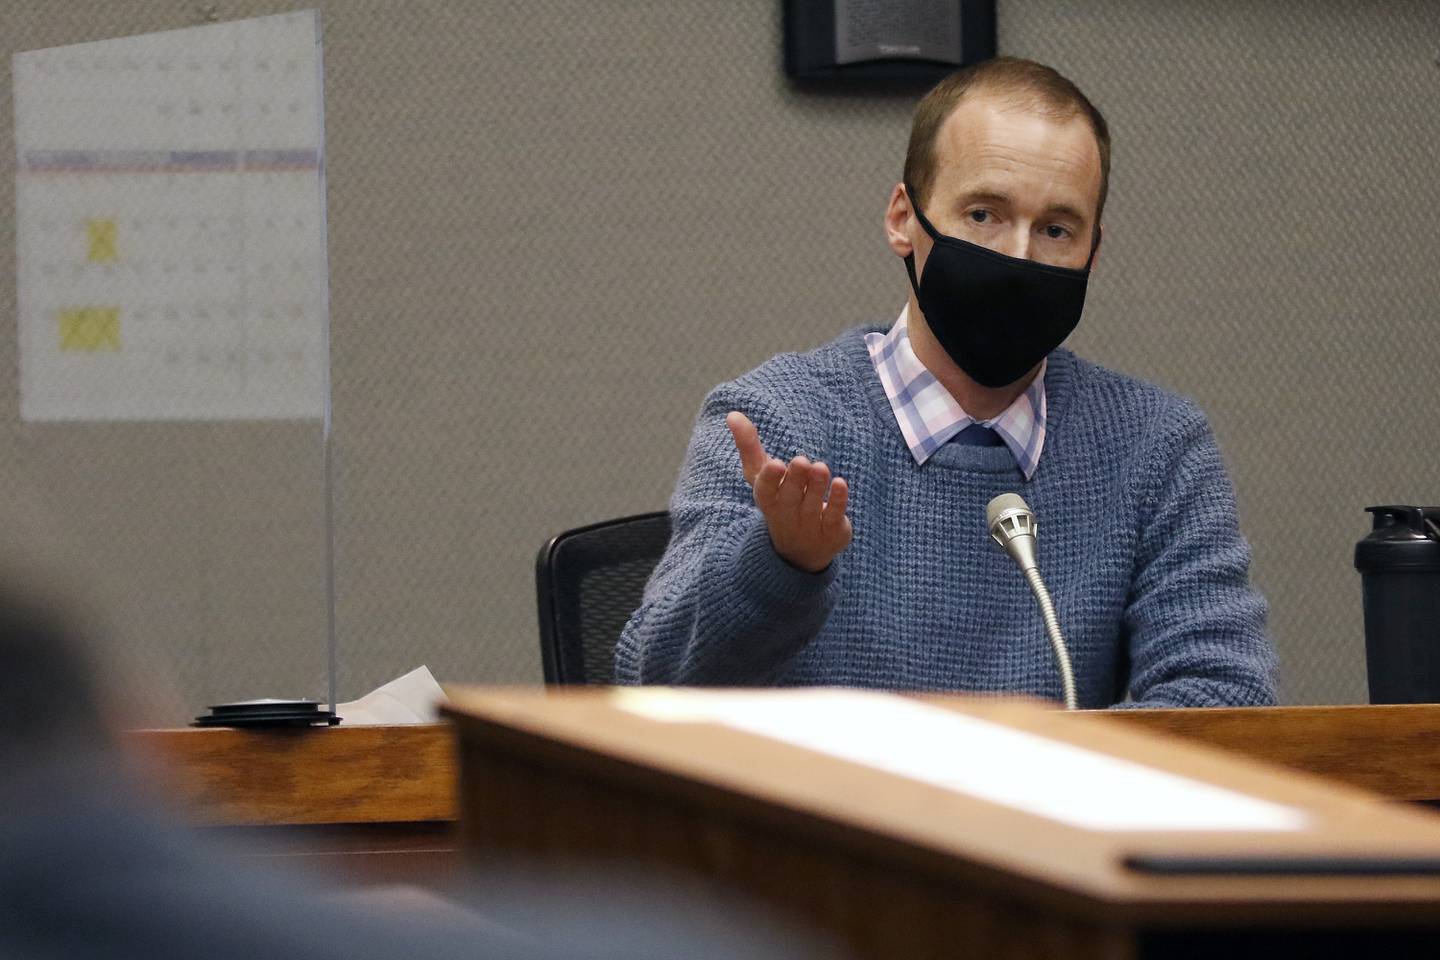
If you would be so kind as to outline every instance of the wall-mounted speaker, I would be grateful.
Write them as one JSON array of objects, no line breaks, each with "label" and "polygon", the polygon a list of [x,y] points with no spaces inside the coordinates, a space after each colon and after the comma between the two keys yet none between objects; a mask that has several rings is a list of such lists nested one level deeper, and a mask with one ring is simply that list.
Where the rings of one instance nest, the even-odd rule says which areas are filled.
[{"label": "wall-mounted speaker", "polygon": [[962,66],[996,56],[996,0],[784,0],[785,69],[788,76],[803,83],[930,84]]}]

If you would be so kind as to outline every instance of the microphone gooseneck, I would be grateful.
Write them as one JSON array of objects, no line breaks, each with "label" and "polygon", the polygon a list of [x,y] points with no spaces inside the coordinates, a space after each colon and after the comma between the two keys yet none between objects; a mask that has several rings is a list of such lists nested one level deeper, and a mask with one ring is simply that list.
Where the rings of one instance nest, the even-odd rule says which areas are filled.
[{"label": "microphone gooseneck", "polygon": [[1036,557],[1036,538],[1037,522],[1033,512],[1021,497],[1011,492],[996,497],[987,505],[986,518],[991,537],[1018,565],[1037,600],[1061,677],[1065,709],[1074,710],[1078,706],[1071,660],[1060,628],[1053,601],[1039,573]]}]

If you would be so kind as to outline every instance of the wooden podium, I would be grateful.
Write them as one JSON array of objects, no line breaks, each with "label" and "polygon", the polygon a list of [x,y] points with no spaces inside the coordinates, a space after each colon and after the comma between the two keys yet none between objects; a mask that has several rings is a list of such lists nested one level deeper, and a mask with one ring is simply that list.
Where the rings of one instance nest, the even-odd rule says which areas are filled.
[{"label": "wooden podium", "polygon": [[341,885],[390,885],[399,883],[442,888],[454,880],[457,866],[455,768],[452,732],[444,725],[370,726],[252,731],[223,728],[131,731],[121,741],[157,799],[189,821],[277,865],[310,867]]},{"label": "wooden podium", "polygon": [[[863,957],[1057,957],[1100,958],[1329,955],[1328,951],[1431,956],[1440,942],[1440,816],[1381,803],[1374,795],[1142,730],[1103,714],[1069,715],[1021,702],[925,700],[829,691],[748,693],[728,704],[671,691],[518,691],[458,690],[449,711],[460,737],[462,846],[493,867],[509,858],[544,863],[615,861],[664,869],[703,889],[745,894],[835,936]],[[808,696],[854,696],[853,720],[918,710],[915,737],[939,738],[933,757],[955,782],[929,782],[921,767],[905,767],[908,742],[890,730],[895,756],[879,755],[890,771],[855,761],[845,740],[814,729],[817,747],[770,736],[747,721],[745,703],[786,696],[803,717]],[[979,780],[966,761],[1005,748],[1014,766]],[[994,791],[1023,776],[1041,787],[1007,800]],[[1150,790],[1171,800],[1133,809],[1135,830],[1124,811]],[[1130,784],[1107,805],[1104,790]]]}]

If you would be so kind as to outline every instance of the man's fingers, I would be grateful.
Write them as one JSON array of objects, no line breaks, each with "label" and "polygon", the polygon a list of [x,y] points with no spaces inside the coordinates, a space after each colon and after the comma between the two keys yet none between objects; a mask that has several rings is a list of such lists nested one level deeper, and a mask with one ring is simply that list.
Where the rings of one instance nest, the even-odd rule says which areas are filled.
[{"label": "man's fingers", "polygon": [[824,525],[827,531],[841,531],[849,522],[845,515],[848,504],[848,484],[844,479],[836,477],[830,487],[830,496],[824,512]]},{"label": "man's fingers", "polygon": [[812,529],[818,527],[821,517],[830,480],[829,468],[823,463],[818,462],[811,465],[808,472],[808,483],[799,508],[799,517],[802,523],[815,525]]},{"label": "man's fingers", "polygon": [[[762,449],[753,475],[749,475],[755,503],[764,515],[769,526],[772,541],[782,557],[802,569],[819,570],[850,543],[851,522],[845,514],[848,504],[848,484],[841,478],[834,478],[824,462],[811,462],[806,456],[796,456],[788,464],[765,454]],[[753,424],[736,412],[726,419],[744,459],[749,456],[745,451],[754,431]]]},{"label": "man's fingers", "polygon": [[775,506],[786,471],[785,465],[777,459],[767,458],[758,471],[753,480],[754,499],[762,512],[769,513]]},{"label": "man's fingers", "polygon": [[791,460],[785,472],[784,480],[780,487],[777,502],[777,510],[784,514],[798,510],[808,485],[810,465],[809,460],[803,456],[797,456]]},{"label": "man's fingers", "polygon": [[748,417],[737,411],[732,411],[727,415],[726,422],[730,430],[741,459],[742,469],[746,481],[753,486],[757,475],[768,460],[758,435],[758,431]]}]

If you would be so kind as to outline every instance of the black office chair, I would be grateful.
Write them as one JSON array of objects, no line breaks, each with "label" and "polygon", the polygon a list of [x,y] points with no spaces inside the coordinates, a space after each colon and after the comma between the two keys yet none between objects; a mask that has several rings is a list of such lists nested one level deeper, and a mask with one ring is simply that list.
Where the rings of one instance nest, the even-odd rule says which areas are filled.
[{"label": "black office chair", "polygon": [[650,574],[666,548],[670,534],[670,516],[664,511],[615,519],[567,531],[551,539],[540,551],[535,564],[540,638],[545,683],[565,685],[610,684],[614,673],[614,651],[623,627],[638,606]]}]

